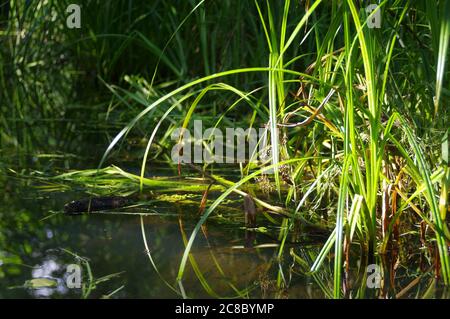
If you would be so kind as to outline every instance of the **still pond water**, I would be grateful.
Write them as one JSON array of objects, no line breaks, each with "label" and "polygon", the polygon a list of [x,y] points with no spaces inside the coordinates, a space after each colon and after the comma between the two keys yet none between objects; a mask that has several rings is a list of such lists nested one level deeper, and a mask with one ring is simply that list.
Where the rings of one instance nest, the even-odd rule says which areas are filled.
[{"label": "still pond water", "polygon": [[[3,188],[0,205],[0,298],[103,298],[181,298],[180,288],[176,280],[186,241],[199,219],[199,205],[202,194],[196,194],[195,203],[160,202],[142,206],[138,210],[130,209],[109,213],[69,216],[62,213],[65,203],[88,196],[82,187],[54,187],[30,176],[40,175],[32,170],[9,172],[10,165],[4,159],[0,181]],[[245,233],[241,197],[231,197],[227,207],[219,207],[212,218],[197,236],[181,285],[186,296],[192,298],[242,297],[247,298],[328,298],[333,288],[332,255],[324,263],[320,272],[311,275],[295,261],[295,255],[311,266],[329,235],[304,232],[285,245],[283,257],[279,257],[279,242],[277,238],[280,229],[263,218],[258,218],[258,227],[265,227],[266,233]],[[395,267],[394,287],[386,279],[384,286],[388,295],[406,298],[430,297],[435,298],[448,297],[448,293],[434,283],[433,268],[420,273],[420,248],[414,245]],[[350,265],[351,274],[348,279],[347,296],[370,298],[380,296],[379,290],[361,289],[367,281],[360,266],[364,259],[360,254],[360,248],[355,246],[352,250],[354,264]],[[47,162],[40,158],[39,168],[46,167],[48,176],[74,168],[95,168],[95,161],[82,162],[71,157],[51,157]],[[84,289],[68,288],[68,265],[80,265]],[[384,272],[388,276],[393,267],[388,264]],[[248,245],[248,237],[255,236],[252,245]],[[218,193],[211,193],[209,199],[217,197]],[[148,251],[144,242],[143,233],[146,239]]]}]

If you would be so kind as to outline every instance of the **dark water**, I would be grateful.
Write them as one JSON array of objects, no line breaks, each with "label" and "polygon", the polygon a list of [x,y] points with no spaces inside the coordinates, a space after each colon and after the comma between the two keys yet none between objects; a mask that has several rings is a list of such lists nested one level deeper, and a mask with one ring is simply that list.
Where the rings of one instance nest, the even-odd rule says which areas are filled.
[{"label": "dark water", "polygon": [[[267,234],[257,233],[250,248],[248,238],[253,235],[245,232],[241,197],[232,197],[229,205],[234,219],[226,219],[230,210],[218,208],[203,230],[197,236],[180,286],[176,279],[187,240],[199,219],[200,193],[196,199],[197,204],[161,203],[147,208],[148,215],[142,217],[132,213],[142,213],[142,210],[126,210],[127,214],[94,214],[70,217],[61,213],[65,202],[86,196],[84,189],[58,187],[42,189],[43,182],[28,176],[39,175],[31,168],[23,172],[27,177],[8,171],[5,162],[0,177],[2,191],[0,206],[0,298],[101,298],[107,296],[114,298],[181,298],[181,286],[186,297],[195,298],[239,297],[245,298],[328,298],[332,296],[333,280],[333,254],[329,256],[316,274],[309,274],[293,256],[299,256],[310,268],[329,234],[316,234],[307,228],[289,238],[280,256],[278,238],[281,225],[273,225],[260,215],[257,220],[258,226],[267,227]],[[381,289],[367,289],[366,258],[358,245],[352,245],[349,273],[346,277],[346,297],[361,298],[397,297],[402,298],[448,298],[448,292],[434,282],[435,271],[426,262],[427,256],[419,243],[409,242],[405,234],[405,249],[395,265],[386,258],[377,257],[376,262],[383,270],[384,277]],[[54,174],[66,171],[72,167],[96,167],[92,162],[85,163],[57,157],[39,165]],[[73,264],[80,265],[84,287],[91,285],[91,291],[67,287],[67,266]],[[50,279],[56,286],[29,287],[31,279]],[[141,217],[150,253],[146,251],[141,228]],[[109,276],[98,282],[103,276]]]},{"label": "dark water", "polygon": [[[1,207],[1,253],[0,272],[1,280],[0,297],[40,298],[45,297],[57,298],[70,297],[78,298],[82,296],[81,289],[68,289],[65,282],[67,265],[80,263],[77,258],[62,249],[68,250],[88,260],[94,279],[121,272],[121,274],[99,284],[88,297],[98,298],[108,294],[123,286],[113,297],[163,298],[180,296],[165,285],[152,266],[145,249],[141,228],[141,217],[137,215],[119,215],[92,214],[81,216],[70,216],[59,214],[43,219],[53,212],[60,212],[65,202],[77,196],[74,192],[49,193],[36,190],[32,181],[13,179],[7,182]],[[189,265],[182,281],[186,295],[190,297],[235,297],[240,290],[242,296],[254,297],[271,296],[275,293],[276,264],[274,260],[279,249],[272,239],[257,235],[256,245],[261,244],[262,248],[245,248],[245,231],[240,227],[211,222],[206,227],[207,238],[202,232],[198,235],[193,251],[193,261],[200,271],[197,275]],[[153,259],[162,277],[174,287],[180,261],[184,251],[183,233],[189,237],[196,222],[195,218],[184,218],[190,215],[198,215],[198,208],[168,204],[159,209],[157,215],[143,217],[146,239]],[[293,280],[292,297],[323,297],[323,293],[304,277],[299,276]],[[57,287],[46,287],[38,289],[16,287],[34,278],[51,278],[58,282]],[[204,276],[205,283],[201,283],[197,276]],[[81,262],[83,272],[88,271]]]}]

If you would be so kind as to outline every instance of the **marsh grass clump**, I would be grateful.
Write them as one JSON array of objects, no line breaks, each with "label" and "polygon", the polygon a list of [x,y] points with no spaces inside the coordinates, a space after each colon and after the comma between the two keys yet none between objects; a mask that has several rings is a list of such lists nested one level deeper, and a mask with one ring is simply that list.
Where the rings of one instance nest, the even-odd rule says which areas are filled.
[{"label": "marsh grass clump", "polygon": [[[450,268],[447,244],[450,238],[446,218],[448,167],[445,157],[445,139],[437,138],[446,134],[448,92],[443,87],[447,56],[448,6],[445,2],[435,3],[397,1],[395,5],[384,1],[377,7],[383,18],[382,28],[369,28],[368,23],[376,12],[369,15],[353,1],[327,3],[316,1],[303,9],[285,0],[283,7],[255,1],[261,31],[253,35],[264,39],[268,48],[259,47],[268,57],[255,67],[225,70],[188,82],[151,103],[125,128],[114,139],[105,155],[150,111],[163,106],[168,99],[176,99],[187,108],[182,128],[211,109],[200,107],[208,95],[215,96],[218,88],[222,95],[235,95],[239,102],[216,114],[219,119],[213,126],[219,126],[239,108],[250,115],[249,126],[267,126],[271,160],[268,166],[252,167],[244,165],[241,169],[242,178],[233,184],[207,208],[190,237],[179,269],[178,280],[182,280],[191,247],[200,228],[214,209],[231,191],[242,188],[251,181],[270,178],[273,189],[271,200],[283,203],[290,216],[281,219],[280,239],[285,242],[298,216],[304,219],[315,219],[314,213],[308,213],[308,205],[328,210],[328,225],[334,230],[309,271],[318,272],[324,259],[334,250],[334,297],[342,297],[343,274],[348,275],[349,247],[357,243],[368,257],[369,265],[392,250],[402,249],[401,237],[412,231],[418,237],[415,226],[425,223],[427,230],[422,235],[438,249],[429,262],[439,264],[439,275],[443,283],[450,284]],[[239,76],[251,73],[262,74],[253,92],[226,84],[229,76]],[[283,271],[280,267],[277,283],[280,287],[285,285]],[[206,35],[202,40],[202,47],[207,46],[212,39]],[[147,164],[147,152],[142,162],[142,178]],[[325,180],[325,176],[337,170],[333,178]],[[431,150],[426,143],[434,141],[436,147]],[[213,165],[204,165],[204,171],[213,170]],[[280,257],[286,253],[282,244],[279,250]],[[300,119],[292,125],[292,118]],[[267,191],[272,187],[262,186]]]}]

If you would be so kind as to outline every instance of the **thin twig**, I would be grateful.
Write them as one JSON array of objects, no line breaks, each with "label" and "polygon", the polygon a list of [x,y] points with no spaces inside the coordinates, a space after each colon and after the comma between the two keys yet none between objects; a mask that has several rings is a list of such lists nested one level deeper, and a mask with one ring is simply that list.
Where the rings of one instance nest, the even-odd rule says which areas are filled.
[{"label": "thin twig", "polygon": [[280,123],[279,122],[278,126],[285,127],[294,127],[303,126],[307,125],[314,120],[314,119],[320,112],[324,106],[335,92],[335,89],[332,88],[328,94],[317,109],[316,109],[312,115],[303,121],[301,122],[284,124]]}]

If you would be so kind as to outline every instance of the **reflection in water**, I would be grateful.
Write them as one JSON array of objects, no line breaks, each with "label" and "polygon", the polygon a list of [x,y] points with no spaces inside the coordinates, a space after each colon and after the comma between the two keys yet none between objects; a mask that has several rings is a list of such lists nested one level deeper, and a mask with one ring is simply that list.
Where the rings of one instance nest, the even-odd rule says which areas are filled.
[{"label": "reflection in water", "polygon": [[53,237],[53,233],[50,229],[46,229],[46,234],[48,239],[54,238]]},{"label": "reflection in water", "polygon": [[[303,228],[284,243],[278,241],[279,228],[259,220],[257,226],[264,228],[266,232],[245,228],[245,217],[238,202],[234,209],[242,214],[233,221],[223,222],[220,208],[199,232],[195,241],[181,282],[177,282],[180,263],[188,240],[199,218],[198,206],[173,203],[151,207],[153,216],[95,214],[79,216],[69,216],[58,214],[46,219],[50,211],[61,211],[64,203],[81,196],[75,193],[36,193],[27,181],[9,181],[9,194],[5,194],[0,209],[0,275],[2,282],[0,298],[20,297],[25,298],[83,298],[83,289],[69,289],[66,285],[66,265],[78,263],[80,259],[64,251],[66,249],[85,258],[89,262],[83,265],[83,280],[85,284],[92,283],[89,298],[113,297],[118,298],[169,298],[180,297],[184,294],[189,297],[296,298],[324,298],[331,297],[333,278],[333,255],[325,257],[320,271],[311,274],[310,269],[323,246],[326,236],[315,236]],[[424,274],[420,273],[422,254],[409,254],[404,257],[396,251],[378,260],[384,276],[381,288],[376,290],[367,289],[367,259],[358,245],[354,245],[347,251],[354,263],[348,265],[344,283],[345,296],[350,298],[365,297],[405,298],[417,296],[432,297],[444,297],[446,292],[434,283],[433,268]],[[57,280],[56,288],[48,287],[12,289],[33,278],[48,278]],[[118,276],[104,277],[118,272],[123,272]],[[252,204],[248,201],[246,209],[251,210]],[[283,244],[283,255],[279,250]],[[143,240],[143,234],[146,240],[147,248]],[[92,276],[89,280],[89,270]]]},{"label": "reflection in water", "polygon": [[57,286],[52,288],[48,287],[40,287],[35,289],[31,289],[30,291],[34,297],[48,297],[55,293],[62,295],[66,294],[68,289],[67,289],[64,278],[59,278],[55,277],[55,272],[59,272],[62,267],[53,259],[47,259],[40,265],[35,266],[32,271],[32,278],[49,278],[53,279],[57,281]]}]

